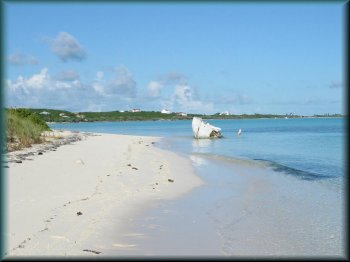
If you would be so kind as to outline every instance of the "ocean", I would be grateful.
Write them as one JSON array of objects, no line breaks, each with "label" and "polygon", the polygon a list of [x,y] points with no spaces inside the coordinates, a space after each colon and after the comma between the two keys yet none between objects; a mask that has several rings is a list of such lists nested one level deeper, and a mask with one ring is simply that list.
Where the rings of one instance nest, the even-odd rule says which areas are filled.
[{"label": "ocean", "polygon": [[[152,237],[153,241],[138,240],[139,254],[146,252],[157,255],[170,255],[174,253],[185,255],[265,256],[342,256],[345,251],[345,204],[346,138],[346,118],[285,118],[273,119],[207,120],[210,124],[220,127],[224,137],[220,139],[194,139],[190,120],[172,121],[138,121],[116,122],[68,123],[49,124],[51,128],[77,131],[163,137],[158,146],[190,158],[197,173],[206,182],[205,186],[194,190],[182,199],[159,204],[149,212],[148,216],[157,217],[157,223],[168,230],[151,232],[146,228],[145,214],[130,226],[146,233]],[[170,240],[170,235],[173,242],[171,250],[165,243]],[[131,252],[125,251],[125,255],[138,254],[135,250]],[[238,129],[243,131],[237,136]],[[181,241],[174,241],[174,237]]]}]

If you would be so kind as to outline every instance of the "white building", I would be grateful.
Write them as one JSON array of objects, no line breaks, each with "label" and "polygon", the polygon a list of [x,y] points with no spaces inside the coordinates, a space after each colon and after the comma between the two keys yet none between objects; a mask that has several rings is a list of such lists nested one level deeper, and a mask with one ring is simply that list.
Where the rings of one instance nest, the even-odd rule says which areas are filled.
[{"label": "white building", "polygon": [[163,109],[161,112],[161,113],[166,114],[171,114],[172,112],[171,111],[167,109]]},{"label": "white building", "polygon": [[183,112],[179,112],[175,114],[178,114],[176,115],[183,116],[187,116],[187,114]]},{"label": "white building", "polygon": [[134,109],[130,110],[130,112],[141,112],[141,110],[139,109]]},{"label": "white building", "polygon": [[43,111],[38,114],[46,115],[49,115],[50,113],[46,111]]},{"label": "white building", "polygon": [[227,111],[223,111],[225,112],[221,112],[220,115],[229,115],[229,112]]}]

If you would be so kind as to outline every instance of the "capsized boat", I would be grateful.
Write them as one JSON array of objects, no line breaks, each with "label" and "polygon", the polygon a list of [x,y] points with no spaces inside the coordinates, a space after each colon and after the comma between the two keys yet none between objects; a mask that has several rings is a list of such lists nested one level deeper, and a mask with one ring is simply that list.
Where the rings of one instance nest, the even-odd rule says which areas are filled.
[{"label": "capsized boat", "polygon": [[198,117],[193,117],[192,124],[192,128],[194,135],[194,137],[198,139],[201,138],[220,138],[222,137],[221,128],[217,127],[214,126],[204,121],[202,118]]}]

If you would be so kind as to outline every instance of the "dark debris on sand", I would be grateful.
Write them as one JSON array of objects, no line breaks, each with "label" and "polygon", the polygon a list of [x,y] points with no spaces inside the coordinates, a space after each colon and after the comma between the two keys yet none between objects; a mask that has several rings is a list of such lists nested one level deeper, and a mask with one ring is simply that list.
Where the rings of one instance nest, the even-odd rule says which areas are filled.
[{"label": "dark debris on sand", "polygon": [[18,151],[14,151],[7,153],[8,159],[7,161],[3,160],[4,163],[17,163],[19,164],[23,162],[21,161],[28,160],[33,160],[33,158],[28,158],[31,156],[38,155],[42,155],[47,152],[52,151],[56,151],[60,146],[64,145],[68,145],[78,141],[82,140],[84,136],[91,135],[90,133],[82,133],[72,132],[72,135],[55,140],[50,141],[40,144],[36,144],[29,148],[27,148],[23,150]]}]

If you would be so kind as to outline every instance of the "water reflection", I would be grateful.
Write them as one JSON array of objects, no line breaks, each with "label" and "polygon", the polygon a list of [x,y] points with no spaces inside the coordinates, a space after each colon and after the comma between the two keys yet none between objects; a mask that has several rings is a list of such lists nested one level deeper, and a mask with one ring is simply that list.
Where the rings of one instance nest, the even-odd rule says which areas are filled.
[{"label": "water reflection", "polygon": [[192,144],[193,153],[194,152],[202,152],[200,153],[210,152],[210,148],[212,147],[213,140],[211,139],[193,139]]},{"label": "water reflection", "polygon": [[191,154],[190,158],[194,166],[202,166],[208,164],[207,161],[208,163],[208,161],[198,156],[192,155]]}]

